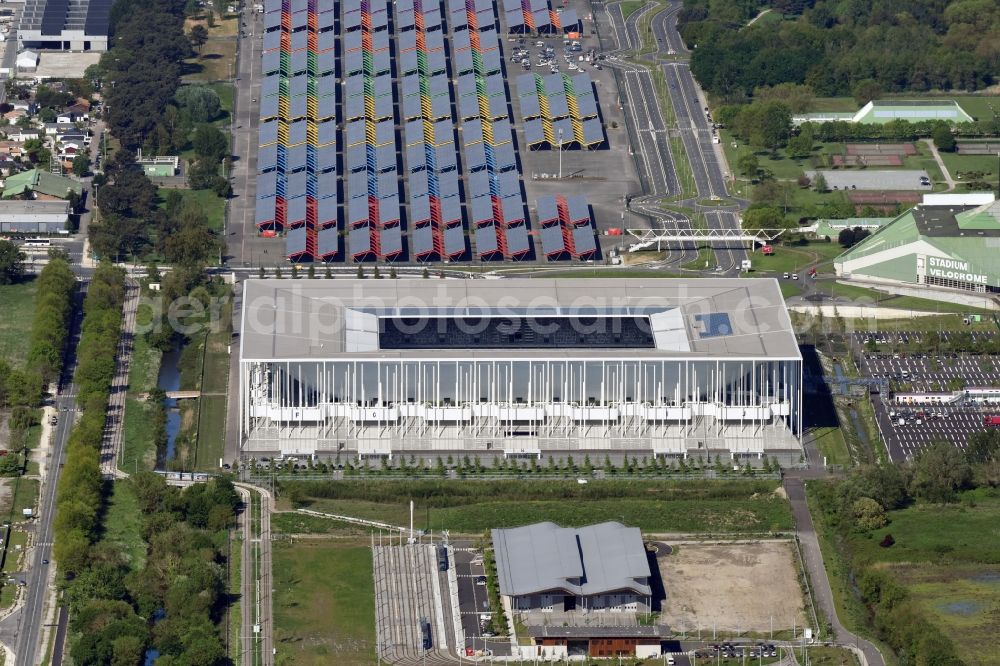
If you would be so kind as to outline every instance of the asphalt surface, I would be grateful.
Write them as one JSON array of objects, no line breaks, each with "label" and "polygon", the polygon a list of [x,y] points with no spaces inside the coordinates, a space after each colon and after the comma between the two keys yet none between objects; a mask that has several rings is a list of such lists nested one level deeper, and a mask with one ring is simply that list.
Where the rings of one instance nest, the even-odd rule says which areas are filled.
[{"label": "asphalt surface", "polygon": [[71,382],[76,366],[76,347],[79,340],[83,298],[86,288],[86,282],[77,293],[74,318],[59,391],[54,400],[58,415],[58,424],[55,428],[52,444],[50,472],[44,480],[39,497],[38,513],[35,524],[35,539],[27,560],[28,564],[25,578],[24,601],[22,607],[0,622],[0,639],[15,652],[17,664],[34,664],[44,617],[45,599],[49,591],[48,580],[53,568],[52,560],[53,523],[58,482],[70,433],[76,418],[76,386]]},{"label": "asphalt surface", "polygon": [[865,654],[868,666],[884,666],[882,655],[872,643],[848,631],[841,623],[837,616],[832,591],[815,530],[807,504],[803,479],[789,473],[785,476],[784,487],[791,505],[796,527],[796,534],[800,542],[804,564],[808,572],[813,600],[818,610],[830,623],[835,642],[841,644],[854,644]]}]

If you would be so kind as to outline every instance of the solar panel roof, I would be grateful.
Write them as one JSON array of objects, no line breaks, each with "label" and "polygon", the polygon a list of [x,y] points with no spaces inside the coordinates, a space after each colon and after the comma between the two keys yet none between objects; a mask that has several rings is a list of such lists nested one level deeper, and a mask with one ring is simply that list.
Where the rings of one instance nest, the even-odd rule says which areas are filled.
[{"label": "solar panel roof", "polygon": [[596,242],[593,230],[590,225],[583,225],[572,230],[575,249],[578,254],[586,254],[596,251]]},{"label": "solar panel roof", "polygon": [[393,118],[393,99],[390,94],[375,98],[374,119]]},{"label": "solar panel roof", "polygon": [[506,21],[509,29],[513,30],[521,28],[525,25],[524,22],[523,13],[519,7],[518,9],[509,11],[505,13]]},{"label": "solar panel roof", "polygon": [[539,234],[542,246],[542,253],[548,256],[566,251],[565,240],[562,227],[557,224],[544,227],[539,230]]},{"label": "solar panel roof", "polygon": [[521,190],[520,175],[515,169],[510,171],[502,172],[496,175],[495,180],[497,192],[502,196],[520,195]]},{"label": "solar panel roof", "polygon": [[308,180],[308,174],[304,171],[287,174],[286,195],[287,200],[298,197],[303,197],[307,194]]},{"label": "solar panel roof", "polygon": [[282,0],[264,0],[265,12],[269,13],[272,12],[280,12],[282,9]]},{"label": "solar panel roof", "polygon": [[397,3],[397,10],[396,29],[400,32],[400,36],[404,32],[408,31],[412,32],[415,24],[414,19],[414,15],[413,10],[401,9]]},{"label": "solar panel roof", "polygon": [[439,171],[443,171],[457,168],[457,156],[455,148],[453,144],[447,144],[433,149],[435,157],[435,166]]},{"label": "solar panel roof", "polygon": [[[489,29],[481,29],[479,39],[480,43],[480,51],[484,52],[492,50],[498,49],[499,45],[499,40],[496,32],[491,26]],[[480,26],[484,26],[481,21]]]},{"label": "solar panel roof", "polygon": [[286,219],[289,226],[294,226],[300,223],[304,223],[306,219],[306,197],[305,196],[289,199],[286,205]]},{"label": "solar panel roof", "polygon": [[266,120],[272,118],[277,118],[279,114],[279,101],[276,95],[265,97],[260,98],[260,120]]},{"label": "solar panel roof", "polygon": [[[444,38],[443,33],[439,30],[430,30],[431,27],[440,26],[440,14],[436,12],[433,14],[425,14],[425,47],[427,51],[436,52],[444,49]],[[433,23],[436,19],[437,23]],[[437,18],[433,18],[435,15]]]},{"label": "solar panel roof", "polygon": [[372,33],[372,50],[377,51],[388,50],[390,40],[388,32],[389,31],[384,30]]},{"label": "solar panel roof", "polygon": [[347,147],[346,156],[346,161],[348,170],[353,172],[358,170],[367,168],[367,144],[363,143]]},{"label": "solar panel roof", "polygon": [[[402,252],[402,235],[400,226],[395,226],[382,229],[379,234],[380,238],[380,249],[383,256],[391,256],[396,255]],[[399,218],[397,213],[396,219]]]},{"label": "solar panel roof", "polygon": [[289,98],[289,108],[288,119],[298,119],[305,118],[308,112],[307,99],[305,95]]},{"label": "solar panel roof", "polygon": [[505,117],[507,114],[507,101],[505,95],[499,95],[495,96],[489,97],[487,99],[488,114],[491,119],[495,119]]},{"label": "solar panel roof", "polygon": [[501,205],[503,218],[502,220],[505,224],[509,224],[524,220],[524,202],[518,193],[517,195],[504,196],[500,201]]},{"label": "solar panel roof", "polygon": [[509,227],[505,230],[507,241],[507,250],[510,255],[515,255],[522,254],[530,250],[530,240],[525,226],[519,225],[520,226]]},{"label": "solar panel roof", "polygon": [[541,77],[541,87],[545,94],[550,95],[564,93],[565,91],[565,82],[562,74],[558,73],[553,73]]},{"label": "solar panel roof", "polygon": [[437,172],[438,193],[442,200],[449,199],[457,199],[459,192],[459,186],[457,170]]},{"label": "solar panel roof", "polygon": [[407,146],[420,142],[421,144],[424,140],[423,121],[420,119],[414,119],[406,122],[404,126],[404,141]]},{"label": "solar panel roof", "polygon": [[290,173],[305,169],[307,161],[307,152],[305,143],[289,147],[286,151],[286,171]]},{"label": "solar panel roof", "polygon": [[491,185],[495,179],[495,175],[486,170],[481,170],[469,174],[468,179],[467,198],[488,197],[494,189]]},{"label": "solar panel roof", "polygon": [[256,191],[258,198],[272,198],[276,195],[278,174],[275,170],[258,175]]},{"label": "solar panel roof", "polygon": [[541,114],[541,108],[539,100],[536,94],[533,91],[531,94],[523,95],[518,98],[520,103],[520,108],[522,116],[525,120],[529,120],[533,118],[538,118]]},{"label": "solar panel roof", "polygon": [[494,225],[490,224],[475,228],[475,234],[477,250],[481,256],[494,253],[498,251],[497,229]]},{"label": "solar panel roof", "polygon": [[412,172],[427,168],[427,162],[426,147],[423,141],[406,146],[406,152],[407,168]]},{"label": "solar panel roof", "polygon": [[481,142],[479,143],[471,144],[465,148],[465,165],[467,170],[470,171],[483,168],[487,165],[485,144]]},{"label": "solar panel roof", "polygon": [[289,230],[286,237],[286,256],[293,256],[305,253],[307,249],[307,231],[305,226]]},{"label": "solar panel roof", "polygon": [[556,119],[565,117],[569,115],[569,106],[565,95],[561,93],[556,94],[551,94],[547,96],[548,113],[547,117],[551,119]]},{"label": "solar panel roof", "polygon": [[474,224],[478,225],[487,221],[492,221],[494,216],[491,197],[487,196],[474,196],[469,203],[467,199],[467,206],[471,203],[470,210],[472,220]]},{"label": "solar panel roof", "polygon": [[337,188],[333,187],[331,196],[325,196],[316,202],[316,222],[320,224],[327,224],[337,221],[337,206],[338,200],[337,195]]},{"label": "solar panel roof", "polygon": [[376,160],[376,170],[383,171],[390,169],[395,169],[397,161],[396,158],[397,151],[394,144],[384,144],[375,148]]},{"label": "solar panel roof", "polygon": [[370,228],[366,226],[361,226],[350,229],[348,240],[351,255],[355,257],[372,252],[372,233]]},{"label": "solar panel roof", "polygon": [[539,223],[549,222],[553,220],[558,220],[559,214],[556,197],[551,195],[547,195],[538,198],[536,201],[536,206]]},{"label": "solar panel roof", "polygon": [[431,172],[425,170],[421,170],[410,173],[407,178],[407,194],[411,202],[411,206],[414,199],[423,196],[429,195],[429,180]]},{"label": "solar panel roof", "polygon": [[471,46],[470,31],[459,31],[457,32],[453,32],[452,39],[452,46],[455,51],[468,50]]},{"label": "solar panel roof", "polygon": [[[362,47],[362,34],[360,30],[355,30],[348,32],[342,36],[342,43],[343,41],[345,51],[360,50]],[[345,24],[348,20],[345,16]]]},{"label": "solar panel roof", "polygon": [[328,31],[326,32],[321,32],[317,34],[317,51],[327,51],[336,48],[336,34],[332,31]]},{"label": "solar panel roof", "polygon": [[344,17],[341,26],[342,31],[346,33],[358,31],[361,25],[361,21],[362,15],[360,11],[345,11]]},{"label": "solar panel roof", "polygon": [[336,255],[339,251],[339,232],[338,227],[335,226],[319,230],[317,236],[317,251],[320,256],[326,258]]},{"label": "solar panel roof", "polygon": [[275,96],[279,93],[280,77],[278,74],[273,74],[265,77],[261,82],[260,94],[262,98],[270,96]]},{"label": "solar panel roof", "polygon": [[275,195],[265,197],[256,199],[255,222],[258,226],[262,224],[273,222],[275,215]]},{"label": "solar panel roof", "polygon": [[578,117],[582,119],[596,116],[598,112],[596,102],[593,96],[577,97]]},{"label": "solar panel roof", "polygon": [[388,170],[379,173],[377,181],[378,183],[378,194],[380,198],[393,197],[398,196],[398,191],[399,185],[397,172],[393,170]]},{"label": "solar panel roof", "polygon": [[288,145],[295,145],[305,142],[307,137],[307,122],[304,120],[297,120],[290,123],[288,127]]},{"label": "solar panel roof", "polygon": [[278,72],[281,62],[281,56],[280,51],[272,51],[262,54],[262,67],[261,72],[265,77]]},{"label": "solar panel roof", "polygon": [[280,31],[266,32],[263,39],[262,51],[269,51],[281,49],[281,35]]},{"label": "solar panel roof", "polygon": [[493,145],[500,145],[504,143],[508,143],[512,141],[512,132],[511,125],[508,119],[504,118],[492,121],[493,141]]},{"label": "solar panel roof", "polygon": [[412,253],[417,257],[421,257],[433,252],[433,228],[430,224],[412,230],[410,234]]},{"label": "solar panel roof", "polygon": [[320,146],[316,148],[317,171],[324,171],[335,168],[337,163],[337,148],[336,144],[329,144],[325,146]]},{"label": "solar panel roof", "polygon": [[348,199],[347,205],[348,223],[352,227],[359,223],[369,220],[369,201],[367,196],[361,196]]},{"label": "solar panel roof", "polygon": [[521,0],[503,0],[503,6],[505,11],[509,11],[516,10],[520,11],[522,7],[522,3]]},{"label": "solar panel roof", "polygon": [[390,120],[376,122],[375,129],[375,144],[381,146],[395,143],[395,135],[393,122]]},{"label": "solar panel roof", "polygon": [[586,197],[582,195],[570,195],[565,197],[567,205],[568,219],[572,222],[576,223],[585,220],[590,221],[590,212],[588,203]]},{"label": "solar panel roof", "polygon": [[568,118],[552,121],[552,135],[557,147],[559,144],[561,131],[561,139],[564,145],[574,142],[573,122]]},{"label": "solar panel roof", "polygon": [[482,122],[480,119],[472,119],[463,124],[461,133],[463,148],[471,144],[483,141]]},{"label": "solar panel roof", "polygon": [[258,171],[262,172],[276,168],[277,164],[277,152],[278,148],[276,144],[271,144],[258,149],[258,159],[257,163]]},{"label": "solar panel roof", "polygon": [[463,5],[461,9],[455,10],[450,13],[450,26],[453,33],[453,37],[466,29],[468,25],[467,13]]},{"label": "solar panel roof", "polygon": [[331,2],[329,11],[324,11],[323,4],[322,2],[316,11],[317,23],[317,29],[320,33],[331,32],[335,26],[336,16],[336,12],[332,10],[333,6]]},{"label": "solar panel roof", "polygon": [[561,28],[565,31],[576,31],[579,25],[579,19],[576,11],[571,9],[564,9],[559,15],[559,21]]},{"label": "solar panel roof", "polygon": [[443,72],[446,70],[446,62],[444,52],[441,50],[427,52],[427,60],[426,73],[431,74]]},{"label": "solar panel roof", "polygon": [[264,122],[260,123],[258,132],[259,136],[259,146],[265,146],[277,142],[278,126],[278,120],[269,120]]},{"label": "solar panel roof", "polygon": [[[416,58],[417,30],[410,30],[398,33],[397,38],[400,54],[404,56],[408,55],[412,55],[412,61],[404,61],[407,62],[412,62],[413,66],[416,67]],[[410,71],[408,69],[403,71]]]},{"label": "solar panel roof", "polygon": [[326,52],[318,53],[316,57],[317,67],[317,73],[335,72],[337,54],[335,50]]},{"label": "solar panel roof", "polygon": [[332,144],[336,141],[336,136],[337,126],[336,121],[331,119],[317,123],[317,145],[320,146]]},{"label": "solar panel roof", "polygon": [[448,257],[453,257],[465,253],[465,236],[464,231],[461,225],[446,227],[443,232],[444,239],[445,253]]},{"label": "solar panel roof", "polygon": [[596,145],[604,141],[604,132],[599,118],[593,118],[582,121],[583,136],[585,145]]},{"label": "solar panel roof", "polygon": [[512,143],[504,143],[493,148],[494,161],[496,169],[501,170],[516,167],[516,156]]},{"label": "solar panel roof", "polygon": [[309,36],[307,31],[291,33],[291,48],[293,51],[298,50],[302,50],[308,48],[308,40]]},{"label": "solar panel roof", "polygon": [[[320,197],[318,205],[327,202],[327,207],[334,206],[334,220],[335,218],[335,207],[338,199],[337,195],[338,179],[338,174],[334,171],[329,171],[316,174],[316,195]],[[327,220],[319,219],[321,223]]]},{"label": "solar panel roof", "polygon": [[462,218],[461,207],[461,201],[459,197],[454,196],[440,198],[441,212],[441,218],[443,223],[448,224],[460,222]]}]

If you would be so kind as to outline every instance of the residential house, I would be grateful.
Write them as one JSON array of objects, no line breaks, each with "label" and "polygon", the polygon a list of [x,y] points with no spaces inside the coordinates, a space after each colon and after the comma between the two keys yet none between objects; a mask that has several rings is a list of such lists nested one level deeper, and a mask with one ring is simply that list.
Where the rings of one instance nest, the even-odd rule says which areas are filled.
[{"label": "residential house", "polygon": [[35,128],[20,128],[13,130],[7,135],[8,139],[15,141],[22,142],[33,139],[38,139],[42,136],[41,131]]},{"label": "residential house", "polygon": [[27,110],[21,109],[16,108],[4,114],[3,117],[9,125],[15,125],[20,119],[28,114]]}]

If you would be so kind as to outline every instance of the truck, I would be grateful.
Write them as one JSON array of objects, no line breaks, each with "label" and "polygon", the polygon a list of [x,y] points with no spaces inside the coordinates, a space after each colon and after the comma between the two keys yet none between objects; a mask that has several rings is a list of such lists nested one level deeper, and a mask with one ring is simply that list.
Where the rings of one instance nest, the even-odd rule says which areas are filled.
[{"label": "truck", "polygon": [[448,552],[446,547],[442,545],[437,547],[437,553],[438,569],[443,572],[448,570],[449,566],[448,556]]},{"label": "truck", "polygon": [[432,637],[430,624],[427,618],[423,617],[419,620],[422,639],[422,646],[424,650],[430,650],[432,647]]},{"label": "truck", "polygon": [[1000,427],[1000,415],[988,415],[984,417],[984,425],[988,427]]}]

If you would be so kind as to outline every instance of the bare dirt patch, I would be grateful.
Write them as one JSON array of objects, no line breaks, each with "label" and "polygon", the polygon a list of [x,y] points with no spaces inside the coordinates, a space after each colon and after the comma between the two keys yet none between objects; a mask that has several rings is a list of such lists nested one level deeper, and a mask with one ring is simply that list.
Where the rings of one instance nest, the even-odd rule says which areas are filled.
[{"label": "bare dirt patch", "polygon": [[659,568],[666,594],[661,619],[675,632],[716,629],[721,632],[742,631],[768,632],[772,628],[776,631],[803,626],[806,619],[804,601],[799,584],[793,546],[790,542],[771,541],[749,544],[680,544],[672,554],[658,557]]}]

